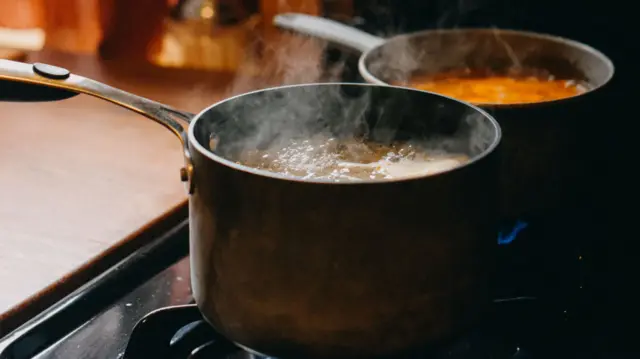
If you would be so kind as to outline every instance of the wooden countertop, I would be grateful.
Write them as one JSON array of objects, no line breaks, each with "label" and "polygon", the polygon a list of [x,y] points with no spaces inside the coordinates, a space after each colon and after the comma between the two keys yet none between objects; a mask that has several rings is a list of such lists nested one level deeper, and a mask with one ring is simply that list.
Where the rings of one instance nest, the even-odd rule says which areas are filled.
[{"label": "wooden countertop", "polygon": [[[91,277],[90,271],[100,259],[138,237],[141,229],[171,214],[185,213],[186,196],[178,172],[182,161],[179,142],[173,134],[154,122],[112,104],[84,95],[60,102],[40,103],[0,103],[2,125],[0,134],[0,338],[33,314],[57,301]],[[232,78],[230,74],[167,69],[121,62],[101,62],[94,57],[48,52],[29,54],[27,62],[45,62],[65,67],[74,72],[188,111],[197,112],[222,97]]]}]

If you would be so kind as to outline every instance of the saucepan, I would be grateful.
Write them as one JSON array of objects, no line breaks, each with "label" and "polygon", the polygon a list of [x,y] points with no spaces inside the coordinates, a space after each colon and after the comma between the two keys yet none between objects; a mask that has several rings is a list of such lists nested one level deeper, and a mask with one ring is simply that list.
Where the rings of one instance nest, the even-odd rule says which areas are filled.
[{"label": "saucepan", "polygon": [[475,69],[508,70],[515,66],[546,70],[557,77],[573,79],[587,84],[587,90],[576,96],[560,100],[515,104],[476,104],[490,113],[498,120],[503,131],[501,177],[501,217],[508,223],[558,213],[566,213],[594,189],[592,164],[583,151],[599,142],[602,116],[606,116],[609,107],[604,87],[613,77],[614,67],[609,58],[599,51],[585,44],[556,36],[531,32],[496,29],[449,29],[427,30],[383,39],[331,20],[303,14],[290,13],[275,16],[274,23],[279,27],[330,41],[361,52],[358,70],[366,82],[382,85],[389,84],[408,86],[414,75],[431,75],[464,68]]},{"label": "saucepan", "polygon": [[[386,356],[427,347],[459,335],[483,317],[490,306],[498,205],[498,150],[501,134],[499,124],[483,110],[448,97],[411,89],[363,84],[328,83],[279,87],[247,93],[221,101],[193,115],[71,73],[65,69],[47,64],[29,64],[0,60],[0,100],[39,101],[63,99],[81,93],[101,98],[134,111],[164,125],[180,138],[185,163],[179,172],[189,194],[190,254],[194,299],[205,318],[226,338],[257,353],[277,358],[366,357]],[[332,131],[340,136],[365,129],[372,141],[386,141],[402,137],[435,141],[467,155],[470,160],[460,166],[437,174],[402,178],[344,182],[296,178],[239,164],[235,159],[240,151],[266,145],[284,133],[296,132],[311,137],[316,131]]]}]

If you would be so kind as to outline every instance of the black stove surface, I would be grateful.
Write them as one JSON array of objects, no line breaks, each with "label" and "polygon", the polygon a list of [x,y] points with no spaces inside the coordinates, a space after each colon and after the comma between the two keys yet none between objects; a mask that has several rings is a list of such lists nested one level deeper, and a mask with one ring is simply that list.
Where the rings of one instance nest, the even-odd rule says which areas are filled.
[{"label": "black stove surface", "polygon": [[[119,264],[21,328],[0,341],[0,359],[102,358],[125,359],[147,358],[152,359],[257,358],[227,341],[204,322],[191,297],[188,255],[188,224],[186,220],[170,232],[128,257]],[[463,337],[422,354],[419,358],[491,358],[495,359],[508,358],[640,358],[632,342],[620,347],[619,333],[635,329],[603,325],[589,314],[594,312],[581,310],[579,315],[563,301],[550,298],[517,297],[494,301],[494,312],[489,321]],[[607,308],[594,308],[600,312]]]}]

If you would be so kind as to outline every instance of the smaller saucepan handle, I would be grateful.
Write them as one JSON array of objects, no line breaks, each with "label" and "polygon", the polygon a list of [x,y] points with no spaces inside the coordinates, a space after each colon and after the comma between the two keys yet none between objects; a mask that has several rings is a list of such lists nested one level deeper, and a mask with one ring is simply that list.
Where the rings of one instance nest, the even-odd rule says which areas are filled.
[{"label": "smaller saucepan handle", "polygon": [[8,60],[0,59],[0,100],[7,101],[44,101],[59,100],[72,97],[79,93],[87,94],[110,102],[138,113],[155,121],[169,129],[181,140],[184,153],[185,165],[180,171],[182,181],[186,183],[187,191],[192,194],[193,186],[191,181],[192,167],[186,130],[179,121],[190,122],[196,115],[178,110],[166,105],[150,100],[84,77],[72,74],[66,69],[56,66],[38,63],[30,64]]},{"label": "smaller saucepan handle", "polygon": [[383,44],[385,39],[372,35],[357,29],[332,20],[310,15],[294,13],[284,13],[275,16],[273,20],[274,25],[280,28],[294,31],[303,34],[319,38],[351,48],[359,51],[365,53]]}]

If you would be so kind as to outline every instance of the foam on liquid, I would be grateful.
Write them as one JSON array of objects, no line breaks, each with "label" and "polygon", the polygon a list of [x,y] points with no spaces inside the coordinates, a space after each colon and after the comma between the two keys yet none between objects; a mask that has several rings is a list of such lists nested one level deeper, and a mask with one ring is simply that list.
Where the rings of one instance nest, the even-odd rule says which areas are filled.
[{"label": "foam on liquid", "polygon": [[320,179],[340,182],[399,178],[431,175],[452,169],[461,165],[469,160],[468,156],[449,154],[435,151],[431,152],[422,151],[410,144],[397,144],[386,146],[356,141],[341,141],[331,138],[312,138],[301,140],[290,140],[274,149],[246,151],[237,162],[243,165],[282,174],[287,176],[305,179]]}]

